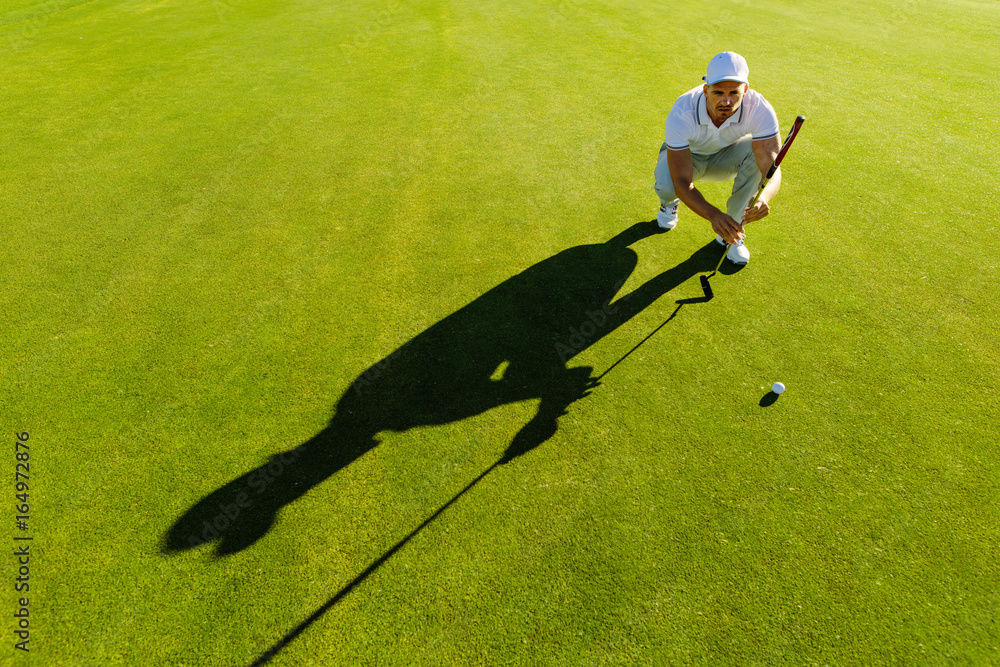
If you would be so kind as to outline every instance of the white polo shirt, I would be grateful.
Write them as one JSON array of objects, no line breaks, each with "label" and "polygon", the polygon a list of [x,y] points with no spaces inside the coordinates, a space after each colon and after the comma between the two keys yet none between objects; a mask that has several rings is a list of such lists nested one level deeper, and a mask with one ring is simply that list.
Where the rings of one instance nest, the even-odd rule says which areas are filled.
[{"label": "white polo shirt", "polygon": [[744,136],[751,135],[754,141],[778,136],[779,128],[777,117],[771,105],[758,93],[752,89],[747,92],[737,112],[723,123],[721,127],[716,128],[707,110],[707,102],[701,85],[677,98],[666,120],[665,141],[667,148],[674,150],[690,149],[693,154],[711,155],[735,143]]}]

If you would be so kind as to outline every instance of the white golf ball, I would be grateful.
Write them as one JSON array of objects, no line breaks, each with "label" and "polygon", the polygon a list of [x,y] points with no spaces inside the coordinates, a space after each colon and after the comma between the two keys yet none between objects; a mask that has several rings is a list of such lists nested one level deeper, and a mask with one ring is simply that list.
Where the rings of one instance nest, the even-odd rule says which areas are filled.
[{"label": "white golf ball", "polygon": [[772,386],[772,391],[776,394],[782,394],[785,390],[785,385],[780,382],[775,382]]}]

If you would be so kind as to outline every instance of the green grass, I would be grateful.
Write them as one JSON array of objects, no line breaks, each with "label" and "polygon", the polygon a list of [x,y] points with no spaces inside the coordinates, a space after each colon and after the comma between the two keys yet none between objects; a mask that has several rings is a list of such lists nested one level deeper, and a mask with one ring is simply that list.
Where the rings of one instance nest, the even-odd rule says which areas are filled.
[{"label": "green grass", "polygon": [[[281,650],[270,664],[590,665],[727,664],[1000,664],[1000,472],[1000,343],[995,238],[1000,200],[988,91],[996,74],[1000,3],[979,1],[703,3],[564,0],[553,3],[243,1],[177,2],[1,0],[0,15],[4,97],[0,264],[0,424],[13,454],[14,432],[31,436],[31,660],[12,647],[15,564],[6,558],[0,665],[248,665],[354,581],[356,585]],[[412,532],[499,459],[538,407],[531,397],[473,412],[478,390],[416,394],[413,407],[360,406],[380,419],[409,418],[416,428],[380,431],[378,444],[287,505],[263,537],[229,555],[215,556],[214,545],[164,552],[170,529],[211,493],[322,432],[357,378],[409,340],[426,356],[386,367],[387,378],[443,381],[503,341],[521,363],[543,349],[539,338],[585,322],[565,275],[584,283],[604,265],[579,270],[554,258],[565,249],[603,242],[655,213],[652,172],[670,104],[698,81],[711,54],[731,48],[748,57],[753,85],[772,102],[786,131],[796,114],[809,119],[787,160],[772,216],[749,231],[750,266],[713,279],[714,301],[688,305],[561,416],[553,437],[484,477],[419,532]],[[693,275],[570,360],[601,374],[701,289]],[[677,230],[638,241],[624,295],[686,260],[713,238],[707,223],[683,209]],[[769,408],[758,404],[776,379],[789,390]],[[535,322],[559,323],[553,333],[516,318],[536,307]],[[451,404],[469,416],[427,423]],[[436,330],[458,338],[465,347],[432,342]],[[726,189],[708,183],[709,199],[721,203]]]}]

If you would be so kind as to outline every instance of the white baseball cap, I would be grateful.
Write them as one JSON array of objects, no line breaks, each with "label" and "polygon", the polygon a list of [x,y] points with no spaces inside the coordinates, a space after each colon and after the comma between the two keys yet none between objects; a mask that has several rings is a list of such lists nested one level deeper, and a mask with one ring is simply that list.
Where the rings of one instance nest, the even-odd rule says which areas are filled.
[{"label": "white baseball cap", "polygon": [[707,84],[712,85],[721,81],[734,81],[742,83],[748,83],[749,68],[745,59],[735,52],[727,51],[716,55],[711,60],[707,69],[707,76],[703,77]]}]

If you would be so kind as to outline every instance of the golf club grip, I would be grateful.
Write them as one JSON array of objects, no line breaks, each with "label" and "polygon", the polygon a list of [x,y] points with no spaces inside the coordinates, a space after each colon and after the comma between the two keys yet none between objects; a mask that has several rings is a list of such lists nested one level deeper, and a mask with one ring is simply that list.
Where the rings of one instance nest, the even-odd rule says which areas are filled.
[{"label": "golf club grip", "polygon": [[798,115],[786,139],[780,149],[779,152],[767,174],[767,178],[770,179],[776,171],[802,126],[805,120],[804,116]]}]

